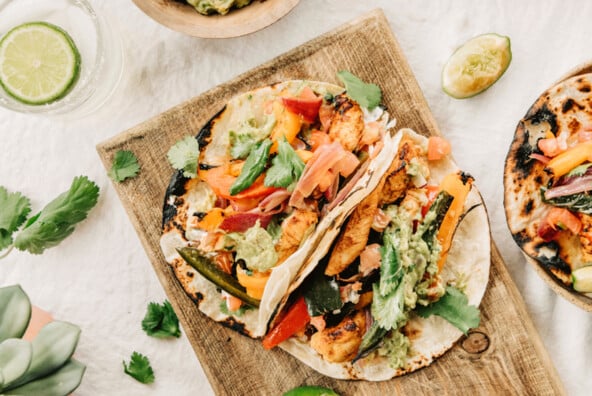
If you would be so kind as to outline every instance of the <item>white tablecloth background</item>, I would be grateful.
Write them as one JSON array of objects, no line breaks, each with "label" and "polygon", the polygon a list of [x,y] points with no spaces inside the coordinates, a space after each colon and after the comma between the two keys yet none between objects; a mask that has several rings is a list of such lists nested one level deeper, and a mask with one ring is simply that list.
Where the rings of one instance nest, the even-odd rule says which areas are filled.
[{"label": "white tablecloth background", "polygon": [[[290,14],[266,29],[244,37],[229,39],[198,39],[174,32],[149,19],[129,0],[89,0],[101,12],[105,13],[120,33],[126,50],[126,67],[123,80],[112,99],[97,112],[85,118],[66,122],[0,110],[0,184],[12,191],[20,191],[31,198],[34,212],[68,187],[73,177],[84,173],[99,184],[102,193],[98,205],[68,240],[39,256],[14,251],[0,263],[0,286],[21,283],[33,302],[58,318],[78,324],[83,329],[76,355],[88,368],[77,395],[179,395],[212,394],[209,384],[185,336],[170,341],[147,337],[139,327],[149,301],[163,302],[165,295],[96,153],[94,145],[281,54],[376,7],[383,8],[444,136],[450,140],[459,166],[474,175],[488,207],[493,234],[535,324],[569,394],[589,394],[592,383],[588,370],[592,353],[592,316],[555,295],[524,261],[504,224],[502,175],[504,159],[517,122],[540,93],[571,68],[592,58],[592,2],[571,0],[423,1],[302,0]],[[513,60],[509,69],[498,83],[482,95],[462,101],[449,98],[440,90],[440,73],[444,63],[456,46],[477,34],[495,32],[512,37]],[[146,387],[123,374],[122,363],[135,350],[150,357],[156,376],[155,383]]]}]

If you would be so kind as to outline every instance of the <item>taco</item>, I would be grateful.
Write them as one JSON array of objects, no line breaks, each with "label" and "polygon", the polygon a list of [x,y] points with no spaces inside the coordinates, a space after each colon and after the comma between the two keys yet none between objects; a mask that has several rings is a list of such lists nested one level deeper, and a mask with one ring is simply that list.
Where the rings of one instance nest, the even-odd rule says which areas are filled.
[{"label": "taco", "polygon": [[514,239],[526,255],[555,277],[565,287],[571,288],[573,271],[592,264],[592,74],[586,74],[565,80],[542,94],[519,123],[506,159],[504,180],[505,196],[504,203],[508,225]]},{"label": "taco", "polygon": [[487,214],[470,175],[459,171],[448,155],[432,152],[440,138],[425,138],[408,129],[398,132],[398,151],[379,183],[361,202],[344,211],[348,215],[335,240],[324,240],[311,255],[280,306],[280,313],[275,317],[270,330],[263,340],[263,346],[268,349],[279,346],[324,375],[342,379],[386,380],[426,366],[449,349],[461,335],[479,324],[479,306],[488,282],[490,259],[490,238]]},{"label": "taco", "polygon": [[277,305],[311,250],[316,247],[328,226],[340,221],[339,214],[346,205],[355,205],[379,180],[394,152],[393,135],[389,131],[394,123],[384,109],[377,107],[371,110],[362,107],[339,86],[322,82],[302,81],[288,81],[239,94],[229,101],[224,108],[203,127],[197,136],[200,151],[197,177],[187,179],[181,171],[174,174],[165,198],[161,247],[165,257],[184,289],[206,315],[248,336],[259,337],[266,332],[268,323]]}]

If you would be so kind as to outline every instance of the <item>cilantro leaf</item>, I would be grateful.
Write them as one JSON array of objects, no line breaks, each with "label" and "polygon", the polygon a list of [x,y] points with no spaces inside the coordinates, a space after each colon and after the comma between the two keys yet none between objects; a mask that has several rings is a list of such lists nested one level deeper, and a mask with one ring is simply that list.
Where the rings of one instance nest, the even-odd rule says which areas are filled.
[{"label": "cilantro leaf", "polygon": [[74,179],[69,190],[61,194],[43,208],[40,213],[29,219],[24,228],[16,237],[14,244],[17,249],[35,254],[41,254],[46,249],[57,245],[74,231],[76,224],[86,218],[88,213],[98,201],[99,187],[85,176],[79,176]]},{"label": "cilantro leaf", "polygon": [[179,321],[169,301],[166,299],[162,305],[152,302],[148,304],[146,315],[142,321],[142,329],[150,336],[159,338],[174,337],[180,337],[181,333],[179,327]]},{"label": "cilantro leaf", "polygon": [[154,373],[149,361],[147,357],[139,353],[134,351],[131,356],[129,365],[128,366],[124,360],[123,362],[124,372],[132,377],[138,381],[145,384],[153,383],[155,379]]},{"label": "cilantro leaf", "polygon": [[445,294],[436,302],[425,307],[420,306],[414,311],[421,317],[426,318],[432,315],[438,315],[445,319],[464,333],[467,334],[469,329],[478,327],[480,322],[480,312],[477,307],[468,304],[468,299],[466,295],[455,287],[447,286]]},{"label": "cilantro leaf", "polygon": [[380,88],[375,84],[368,84],[364,82],[350,72],[345,70],[337,72],[337,76],[345,86],[348,95],[362,106],[370,110],[372,110],[380,104],[382,99],[382,94]]},{"label": "cilantro leaf", "polygon": [[258,142],[254,136],[249,133],[245,133],[239,134],[234,131],[229,131],[230,150],[230,154],[233,159],[243,159],[247,158],[249,154]]},{"label": "cilantro leaf", "polygon": [[284,137],[278,141],[278,152],[272,161],[272,165],[268,170],[264,182],[264,186],[282,187],[290,189],[293,188],[303,172],[305,164]]},{"label": "cilantro leaf", "polygon": [[245,161],[240,174],[231,186],[229,191],[231,195],[235,195],[251,186],[257,178],[264,172],[269,156],[269,152],[273,142],[269,139],[266,139],[255,146]]},{"label": "cilantro leaf", "polygon": [[111,168],[108,173],[108,176],[112,179],[117,182],[121,182],[127,178],[135,177],[139,173],[140,167],[137,158],[132,151],[123,150],[119,150],[115,154]]},{"label": "cilantro leaf", "polygon": [[195,137],[187,136],[176,142],[169,150],[167,154],[168,159],[173,168],[183,171],[183,175],[188,178],[193,178],[197,176],[197,172],[199,153],[199,145]]},{"label": "cilantro leaf", "polygon": [[12,235],[25,221],[31,210],[29,199],[18,192],[8,193],[7,189],[1,186],[0,187],[0,250],[6,249],[8,247],[12,244]]}]

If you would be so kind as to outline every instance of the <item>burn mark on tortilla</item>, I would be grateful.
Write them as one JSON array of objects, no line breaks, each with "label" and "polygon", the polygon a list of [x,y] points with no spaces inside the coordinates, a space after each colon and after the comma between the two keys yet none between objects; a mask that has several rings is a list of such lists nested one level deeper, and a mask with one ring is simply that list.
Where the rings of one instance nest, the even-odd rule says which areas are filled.
[{"label": "burn mark on tortilla", "polygon": [[170,205],[168,201],[171,196],[175,196],[178,197],[183,195],[186,190],[185,186],[189,179],[183,176],[183,171],[179,170],[174,173],[168,186],[166,190],[165,195],[163,206],[163,210],[162,227],[164,228],[165,225],[173,220],[177,215],[178,198],[176,199],[174,205]]},{"label": "burn mark on tortilla", "polygon": [[532,199],[529,199],[524,206],[523,213],[525,215],[529,215],[533,208],[534,203]]},{"label": "burn mark on tortilla", "polygon": [[562,110],[563,113],[567,113],[568,112],[575,107],[576,107],[580,110],[583,110],[583,106],[580,105],[571,98],[569,98],[563,103]]},{"label": "burn mark on tortilla", "polygon": [[518,126],[524,131],[522,134],[516,136],[516,139],[512,145],[515,149],[513,157],[514,161],[513,173],[521,179],[526,178],[530,174],[533,163],[532,159],[530,157],[533,152],[533,147],[529,143],[529,132],[525,129],[523,125]]},{"label": "burn mark on tortilla", "polygon": [[[556,119],[557,117],[555,113],[547,107],[547,104],[545,103],[532,114],[527,116],[526,120],[530,121],[533,124],[539,124],[543,122],[549,123],[552,132],[556,133],[558,128]],[[532,107],[529,113],[534,110]]]},{"label": "burn mark on tortilla", "polygon": [[204,298],[203,294],[199,292],[196,292],[195,295],[190,295],[191,298],[198,306]]},{"label": "burn mark on tortilla", "polygon": [[[566,274],[570,274],[571,270],[569,266],[559,255],[560,245],[555,241],[550,241],[537,244],[534,247],[535,252],[537,252],[537,256],[536,258],[539,263],[549,271],[557,270],[561,272]],[[556,252],[551,256],[541,253],[542,249],[545,249],[549,251]]]},{"label": "burn mark on tortilla", "polygon": [[220,322],[222,325],[240,333],[248,335],[248,334],[245,329],[245,325],[244,324],[239,322],[233,317],[227,317],[226,319]]},{"label": "burn mark on tortilla", "polygon": [[574,118],[569,122],[568,127],[569,130],[572,135],[575,134],[579,131],[581,123],[576,119]]},{"label": "burn mark on tortilla", "polygon": [[226,109],[226,104],[221,110],[212,117],[198,133],[196,136],[198,143],[200,151],[202,151],[209,144],[211,140],[211,136],[212,128],[216,123],[216,121]]},{"label": "burn mark on tortilla", "polygon": [[194,272],[188,271],[187,270],[186,276],[190,278],[193,278],[195,276]]},{"label": "burn mark on tortilla", "polygon": [[513,238],[515,241],[519,246],[523,246],[531,240],[530,236],[527,234],[525,230],[522,230],[522,231],[512,234]]},{"label": "burn mark on tortilla", "polygon": [[581,92],[587,93],[591,91],[591,87],[590,85],[586,83],[582,83],[582,85],[577,89]]}]

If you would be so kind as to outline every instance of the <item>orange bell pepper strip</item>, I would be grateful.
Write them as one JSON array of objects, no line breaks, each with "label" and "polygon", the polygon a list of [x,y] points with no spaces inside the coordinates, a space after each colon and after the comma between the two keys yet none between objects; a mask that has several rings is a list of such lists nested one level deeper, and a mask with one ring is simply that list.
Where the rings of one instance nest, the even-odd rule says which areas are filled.
[{"label": "orange bell pepper strip", "polygon": [[550,170],[556,178],[566,174],[576,167],[587,161],[592,161],[592,141],[584,141],[572,147],[551,159],[547,165],[545,170]]},{"label": "orange bell pepper strip", "polygon": [[438,269],[441,271],[446,261],[448,252],[451,246],[453,237],[457,226],[463,213],[463,208],[467,197],[472,185],[473,178],[463,173],[452,173],[445,176],[440,185],[440,189],[447,192],[454,197],[452,202],[444,218],[436,236],[441,245],[442,249],[440,257],[438,261]]}]

